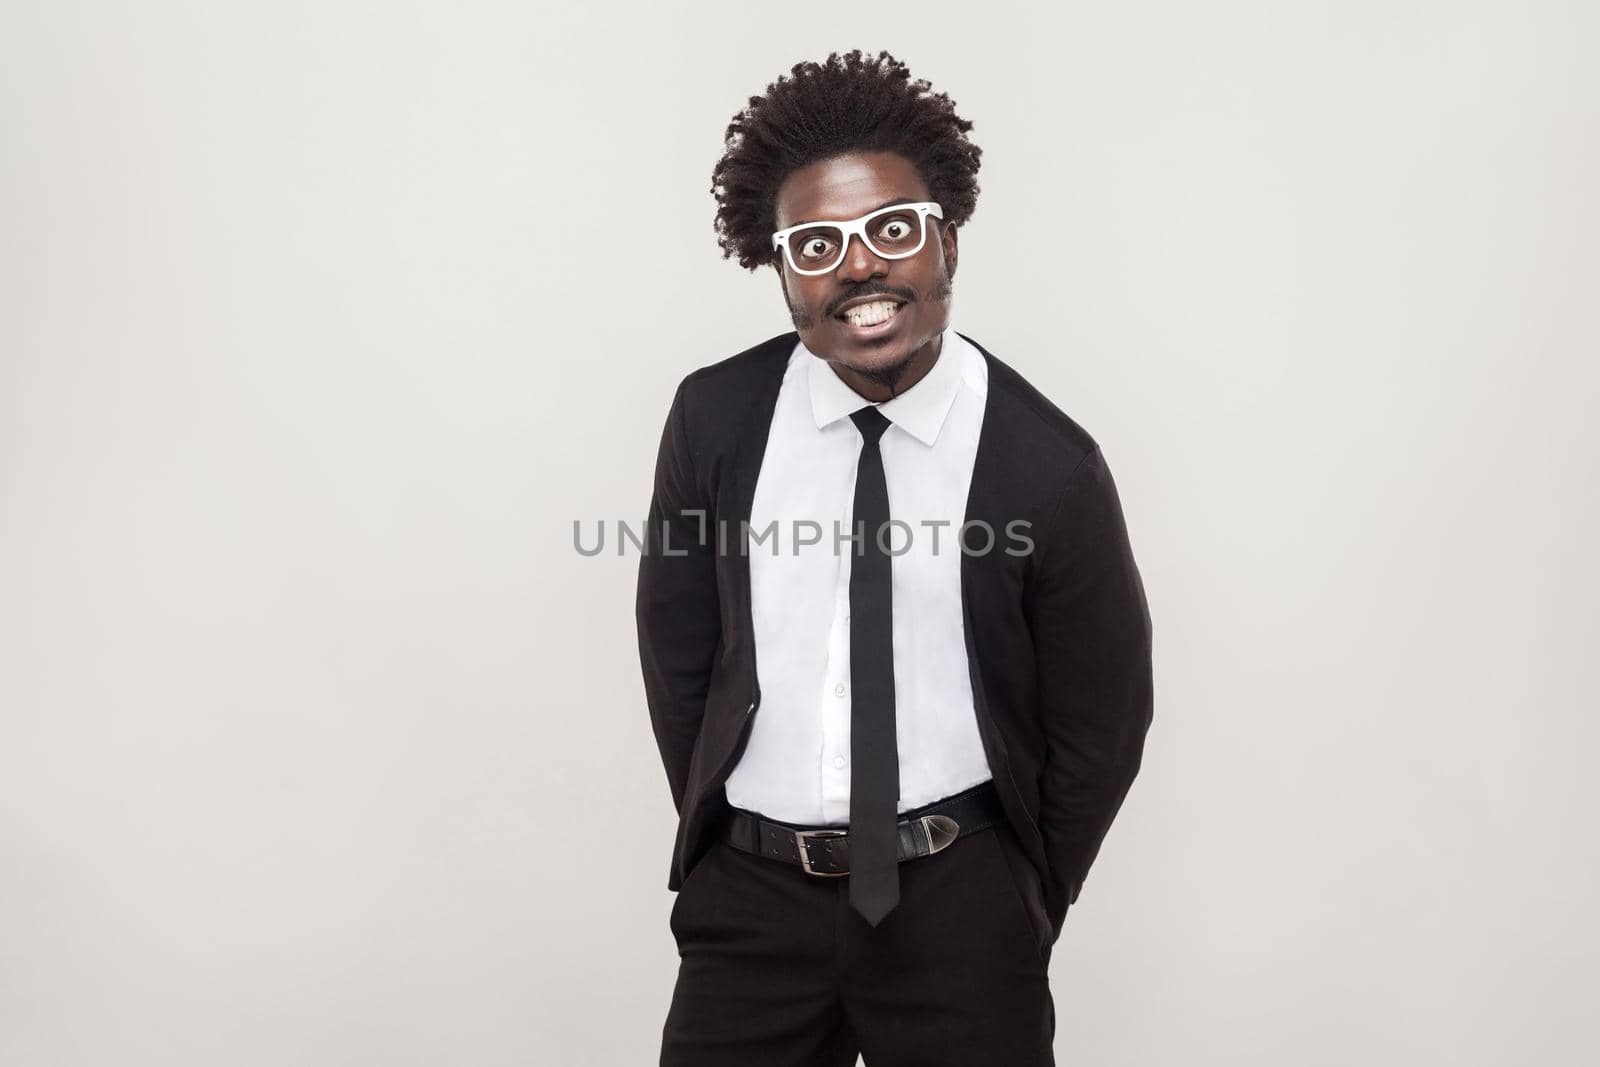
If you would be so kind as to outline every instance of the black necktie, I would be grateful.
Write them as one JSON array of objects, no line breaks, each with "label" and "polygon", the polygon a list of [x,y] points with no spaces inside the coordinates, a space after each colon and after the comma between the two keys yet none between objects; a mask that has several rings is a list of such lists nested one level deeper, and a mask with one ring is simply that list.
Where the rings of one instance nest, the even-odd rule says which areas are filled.
[{"label": "black necktie", "polygon": [[863,436],[855,489],[853,518],[862,539],[852,560],[850,578],[851,749],[852,763],[848,835],[849,893],[852,906],[874,928],[899,901],[896,816],[899,792],[893,663],[891,560],[879,544],[878,533],[890,517],[879,439],[891,423],[876,407],[863,408],[850,416]]}]

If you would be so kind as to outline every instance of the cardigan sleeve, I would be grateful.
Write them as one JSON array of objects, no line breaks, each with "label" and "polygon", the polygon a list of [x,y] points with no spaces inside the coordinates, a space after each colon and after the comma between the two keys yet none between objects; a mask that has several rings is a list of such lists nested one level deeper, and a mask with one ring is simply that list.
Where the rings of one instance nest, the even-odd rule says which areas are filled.
[{"label": "cardigan sleeve", "polygon": [[647,706],[675,806],[681,812],[694,745],[698,737],[713,665],[722,636],[713,539],[709,535],[710,509],[698,484],[688,425],[686,378],[675,393],[660,440],[636,589],[636,625]]},{"label": "cardigan sleeve", "polygon": [[1029,618],[1034,640],[1040,713],[1046,748],[1041,784],[1040,822],[1050,874],[1046,905],[1056,936],[1140,767],[1144,741],[1153,713],[1152,632],[1144,589],[1130,546],[1117,490],[1098,446],[1080,460],[1058,502],[1036,559],[1036,584]]}]

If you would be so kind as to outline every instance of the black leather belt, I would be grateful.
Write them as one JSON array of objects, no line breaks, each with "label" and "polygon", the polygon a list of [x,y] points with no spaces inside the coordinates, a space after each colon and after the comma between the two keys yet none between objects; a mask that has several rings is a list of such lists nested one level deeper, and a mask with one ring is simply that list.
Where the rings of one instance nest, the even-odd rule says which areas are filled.
[{"label": "black leather belt", "polygon": [[[769,819],[743,809],[733,808],[722,832],[723,841],[743,851],[800,865],[809,874],[826,877],[838,877],[848,875],[849,837],[847,828],[829,827],[811,828]],[[930,855],[947,847],[959,837],[1003,822],[1006,816],[991,779],[966,791],[900,815],[897,828],[899,862]]]}]

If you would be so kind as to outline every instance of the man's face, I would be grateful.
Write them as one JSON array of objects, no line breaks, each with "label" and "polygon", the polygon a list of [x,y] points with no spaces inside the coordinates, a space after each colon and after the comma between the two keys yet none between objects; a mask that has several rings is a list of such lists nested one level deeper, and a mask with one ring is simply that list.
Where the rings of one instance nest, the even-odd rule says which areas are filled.
[{"label": "man's face", "polygon": [[[901,259],[884,259],[852,235],[843,259],[828,274],[804,275],[794,272],[785,258],[779,261],[780,283],[800,340],[811,353],[829,362],[843,380],[874,400],[896,394],[901,383],[918,379],[939,355],[939,342],[949,323],[951,286],[957,258],[956,230],[930,215],[925,243],[916,254]],[[914,165],[896,153],[877,151],[850,154],[810,165],[789,175],[779,188],[776,209],[778,230],[804,222],[854,220],[892,201],[928,201],[932,199]],[[904,302],[888,323],[865,329],[851,325],[838,315],[844,303],[866,294],[881,294]]]}]

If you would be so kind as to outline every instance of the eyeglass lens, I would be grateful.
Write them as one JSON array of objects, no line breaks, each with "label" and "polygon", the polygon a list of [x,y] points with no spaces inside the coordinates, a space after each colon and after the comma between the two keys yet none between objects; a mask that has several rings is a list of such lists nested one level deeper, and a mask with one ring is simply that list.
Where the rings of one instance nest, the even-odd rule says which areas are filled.
[{"label": "eyeglass lens", "polygon": [[[923,239],[923,216],[919,211],[909,210],[888,212],[872,219],[867,225],[868,244],[878,254],[888,258],[904,256],[916,249]],[[817,223],[802,228],[789,236],[787,243],[794,264],[801,269],[816,270],[831,269],[843,257],[844,235],[840,226],[828,223]]]}]

